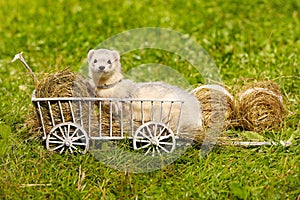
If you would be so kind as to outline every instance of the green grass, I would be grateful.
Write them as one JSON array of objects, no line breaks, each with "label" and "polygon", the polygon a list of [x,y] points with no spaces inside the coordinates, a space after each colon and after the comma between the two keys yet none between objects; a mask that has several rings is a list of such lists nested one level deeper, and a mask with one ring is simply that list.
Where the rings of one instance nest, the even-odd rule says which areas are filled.
[{"label": "green grass", "polygon": [[[183,1],[179,0],[159,2],[155,1],[118,1],[114,3],[110,1],[87,1],[83,3],[77,0],[63,1],[28,1],[12,0],[0,2],[0,166],[0,198],[15,199],[27,199],[31,197],[35,199],[137,199],[279,199],[294,199],[300,195],[300,121],[300,4],[298,0],[283,1],[279,0],[269,1],[262,0],[248,1]],[[89,153],[85,155],[61,155],[48,152],[40,139],[29,138],[30,132],[24,123],[33,107],[30,99],[34,87],[30,77],[21,64],[9,62],[17,52],[23,51],[25,59],[40,78],[44,72],[54,72],[67,67],[77,72],[83,65],[88,51],[106,39],[124,31],[141,27],[156,27],[172,29],[187,35],[205,48],[213,59],[220,72],[223,82],[235,92],[237,86],[247,80],[273,80],[280,85],[283,92],[288,115],[281,130],[263,134],[267,140],[291,140],[294,144],[287,148],[276,146],[256,148],[216,147],[204,158],[199,157],[199,148],[191,148],[173,163],[157,171],[140,174],[125,173],[111,168],[98,161]],[[122,61],[125,71],[129,71],[136,66],[146,63],[158,63],[162,65],[173,66],[174,70],[179,71],[192,86],[204,82],[203,76],[186,61],[175,55],[161,50],[136,50],[122,56]],[[229,130],[227,134],[248,135],[243,131]]]}]

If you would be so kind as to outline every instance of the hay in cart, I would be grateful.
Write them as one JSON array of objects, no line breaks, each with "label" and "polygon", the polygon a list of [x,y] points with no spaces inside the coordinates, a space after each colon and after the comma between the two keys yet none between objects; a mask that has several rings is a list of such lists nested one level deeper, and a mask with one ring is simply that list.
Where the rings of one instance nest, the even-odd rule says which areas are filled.
[{"label": "hay in cart", "polygon": [[[77,97],[89,97],[89,93],[87,89],[85,79],[81,76],[67,69],[55,73],[47,75],[41,80],[37,86],[35,94],[37,98],[44,98]],[[66,122],[70,122],[81,123],[80,119],[87,119],[88,111],[88,106],[85,102],[81,102],[71,101],[66,100],[64,101],[45,101],[40,103],[41,113],[43,113],[41,120],[43,120],[46,132],[49,133],[54,125]],[[84,121],[82,125],[86,124],[88,122]]]},{"label": "hay in cart", "polygon": [[269,81],[262,81],[260,82],[255,82],[244,85],[238,95],[237,105],[238,115],[240,121],[240,125],[246,130],[259,132],[269,130],[274,130],[278,129],[281,125],[284,119],[285,111],[283,104],[283,98],[279,86],[275,82]]},{"label": "hay in cart", "polygon": [[[107,136],[111,134],[110,131],[117,135],[120,131],[120,125],[117,120],[113,119],[112,110],[108,108],[110,107],[109,102],[89,101],[85,98],[94,97],[85,78],[77,73],[66,70],[62,70],[62,71],[46,76],[39,84],[36,90],[36,98],[66,98],[64,99],[49,101],[41,104],[41,111],[44,115],[43,116],[44,125],[47,133],[57,124],[68,122],[72,122],[79,125],[89,132],[90,136],[98,136],[100,128],[102,136],[106,135]],[[73,97],[72,101],[68,98]],[[101,127],[99,127],[99,123],[101,123]],[[113,125],[113,129],[109,128]]]}]

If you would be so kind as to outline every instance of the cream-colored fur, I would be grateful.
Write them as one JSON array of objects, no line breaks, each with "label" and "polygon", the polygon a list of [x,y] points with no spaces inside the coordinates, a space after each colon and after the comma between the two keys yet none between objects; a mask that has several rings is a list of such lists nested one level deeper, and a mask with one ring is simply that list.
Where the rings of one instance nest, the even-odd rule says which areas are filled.
[{"label": "cream-colored fur", "polygon": [[[133,113],[134,121],[161,121],[168,124],[172,128],[177,127],[179,114],[181,113],[181,117],[179,121],[180,132],[187,132],[191,133],[202,129],[202,115],[200,105],[195,97],[187,92],[175,86],[169,85],[162,82],[158,82],[136,83],[127,79],[123,79],[123,74],[118,51],[103,49],[96,50],[90,50],[88,54],[89,71],[89,75],[92,79],[97,97],[110,98],[121,98],[144,99],[158,99],[167,101],[172,100],[179,100],[184,102],[182,106],[178,103],[171,104],[169,101],[162,104],[158,102],[152,104],[148,101],[144,102],[142,107],[140,102],[135,102],[133,105]],[[124,110],[128,112],[132,109],[128,106]],[[132,113],[125,113],[129,117]],[[169,115],[170,108],[171,111]]]}]

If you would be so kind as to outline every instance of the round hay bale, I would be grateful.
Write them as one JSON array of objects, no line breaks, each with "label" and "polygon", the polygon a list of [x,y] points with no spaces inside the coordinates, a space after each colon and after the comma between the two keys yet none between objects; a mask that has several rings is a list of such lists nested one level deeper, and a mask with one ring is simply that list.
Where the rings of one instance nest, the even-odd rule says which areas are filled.
[{"label": "round hay bale", "polygon": [[271,81],[264,81],[260,82],[256,82],[247,84],[243,86],[241,90],[238,94],[237,105],[238,115],[240,122],[240,126],[246,130],[259,132],[269,130],[274,130],[278,129],[281,125],[283,121],[285,111],[284,111],[282,94],[278,85]]},{"label": "round hay bale", "polygon": [[234,121],[235,117],[234,106],[234,100],[232,95],[223,86],[217,85],[203,85],[196,88],[191,93],[197,98],[201,105],[202,114],[205,127],[214,126],[219,126],[223,129],[228,128],[226,127],[231,126]]},{"label": "round hay bale", "polygon": [[[88,97],[89,95],[84,78],[80,76],[75,73],[66,69],[56,73],[44,75],[44,77],[37,86],[36,91],[36,98],[44,98],[67,97]],[[79,116],[75,116],[79,114],[79,103],[75,102],[61,101],[61,105],[56,101],[51,101],[48,105],[45,101],[41,103],[41,109],[46,132],[49,133],[52,127],[60,123],[67,122],[78,122],[77,117],[79,120]],[[87,104],[82,104],[82,114],[87,115]],[[62,110],[62,114],[60,111],[60,106],[61,106]],[[72,111],[73,110],[74,114],[72,117]],[[82,118],[87,118],[86,115]]]},{"label": "round hay bale", "polygon": [[[59,105],[58,101],[52,101],[48,103],[41,103],[41,110],[43,115],[43,119],[46,133],[49,133],[53,126],[65,122],[73,122],[82,126],[86,131],[89,130],[91,131],[91,136],[99,136],[99,128],[101,127],[102,136],[109,136],[110,126],[110,116],[109,109],[102,109],[101,114],[97,112],[93,104],[88,104],[90,103],[81,99],[78,101],[59,101],[62,103]],[[91,91],[85,78],[77,73],[65,69],[54,74],[46,75],[43,80],[40,81],[36,89],[36,97],[39,98],[71,97],[94,97]],[[120,128],[118,123],[113,120],[112,127],[113,125],[113,133],[119,133]],[[95,105],[99,105],[96,101]],[[99,122],[101,122],[101,126],[99,126]],[[60,113],[60,106],[62,111]],[[99,118],[101,115],[101,121]]]},{"label": "round hay bale", "polygon": [[80,75],[74,72],[72,72],[67,69],[66,69],[53,74],[45,75],[44,77],[39,83],[36,89],[36,96],[37,98],[41,98],[48,97],[46,98],[57,97],[89,97],[90,95],[88,91],[86,80]]}]

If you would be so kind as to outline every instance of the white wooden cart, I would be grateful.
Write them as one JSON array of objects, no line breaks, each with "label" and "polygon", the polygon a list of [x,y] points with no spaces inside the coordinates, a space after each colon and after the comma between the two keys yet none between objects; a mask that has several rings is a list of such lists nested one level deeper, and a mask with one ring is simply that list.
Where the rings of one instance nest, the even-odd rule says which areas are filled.
[{"label": "white wooden cart", "polygon": [[[181,109],[184,102],[176,100],[162,100],[154,99],[150,100],[140,99],[125,99],[103,98],[75,97],[57,98],[37,98],[34,91],[32,101],[36,108],[38,118],[42,128],[43,134],[43,138],[46,143],[46,148],[50,151],[58,151],[61,153],[68,151],[71,153],[76,152],[86,153],[89,149],[91,140],[121,140],[126,138],[133,140],[133,150],[143,150],[144,154],[154,156],[173,152],[176,147],[176,141],[180,130],[179,123],[181,115]],[[175,106],[180,108],[180,112],[178,113],[176,126],[169,124],[171,115],[174,115],[173,110]],[[132,110],[139,106],[139,121],[136,120],[136,113]],[[164,110],[167,103],[169,110]],[[66,106],[70,113],[66,113]]]}]

